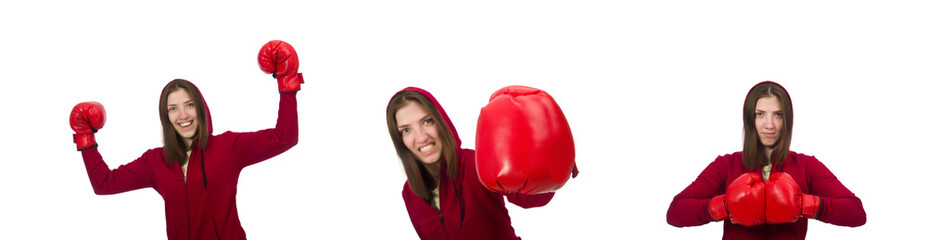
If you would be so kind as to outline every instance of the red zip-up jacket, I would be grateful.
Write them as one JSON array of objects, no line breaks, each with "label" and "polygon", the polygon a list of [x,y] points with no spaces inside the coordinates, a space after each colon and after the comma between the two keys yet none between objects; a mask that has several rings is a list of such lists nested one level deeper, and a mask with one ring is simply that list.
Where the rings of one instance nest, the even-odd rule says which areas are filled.
[{"label": "red zip-up jacket", "polygon": [[534,195],[513,193],[505,194],[489,191],[479,181],[476,171],[474,150],[461,148],[461,142],[456,130],[442,107],[430,93],[424,90],[410,87],[402,91],[411,90],[422,93],[432,102],[447,124],[449,132],[453,134],[457,143],[458,171],[455,179],[450,179],[446,173],[446,167],[442,159],[439,195],[440,210],[433,208],[426,199],[420,197],[413,192],[406,181],[402,193],[406,207],[413,225],[419,237],[424,240],[453,239],[463,239],[467,240],[520,239],[515,233],[503,199],[503,195],[512,203],[524,208],[544,206],[553,198],[554,192]]},{"label": "red zip-up jacket", "polygon": [[[150,149],[137,159],[111,170],[103,160],[96,147],[81,151],[91,184],[96,194],[114,194],[144,188],[151,187],[161,195],[164,201],[167,234],[169,239],[247,239],[239,220],[236,204],[237,185],[240,172],[245,167],[262,161],[277,155],[296,145],[298,138],[297,109],[296,93],[281,93],[276,128],[247,133],[227,132],[217,135],[212,135],[211,118],[206,118],[210,134],[205,151],[201,151],[196,142],[193,143],[188,165],[186,184],[180,163],[166,164],[163,148]],[[209,115],[209,108],[204,105],[207,116]]]},{"label": "red zip-up jacket", "polygon": [[[857,227],[866,223],[866,216],[861,201],[849,190],[815,157],[797,153],[791,151],[782,164],[773,165],[771,172],[786,172],[799,184],[802,193],[820,196],[819,211],[816,220],[841,226]],[[709,201],[713,197],[724,193],[730,183],[743,174],[751,171],[747,169],[742,162],[742,151],[727,155],[720,156],[701,172],[700,176],[674,198],[667,212],[667,223],[677,227],[697,226],[712,222],[708,210]],[[723,239],[804,239],[807,231],[808,218],[799,218],[798,222],[785,224],[769,224],[750,227],[734,224],[725,219]],[[754,172],[762,173],[759,168]]]}]

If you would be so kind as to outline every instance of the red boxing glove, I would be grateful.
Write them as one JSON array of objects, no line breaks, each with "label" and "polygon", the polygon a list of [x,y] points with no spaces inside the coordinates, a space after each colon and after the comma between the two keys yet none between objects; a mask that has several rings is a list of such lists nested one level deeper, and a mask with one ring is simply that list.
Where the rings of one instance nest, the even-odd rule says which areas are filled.
[{"label": "red boxing glove", "polygon": [[74,131],[73,140],[77,145],[77,150],[81,151],[93,147],[97,146],[94,136],[95,132],[104,126],[106,118],[105,110],[102,104],[92,101],[79,103],[73,108],[69,118],[71,127]]},{"label": "red boxing glove", "polygon": [[259,52],[258,61],[261,70],[269,74],[273,74],[273,77],[277,79],[279,92],[294,92],[300,90],[300,84],[304,82],[302,75],[298,73],[299,63],[297,54],[294,48],[286,42],[278,40],[272,40],[265,44]]},{"label": "red boxing glove", "polygon": [[487,189],[497,192],[536,194],[552,192],[562,187],[572,175],[576,175],[574,142],[568,123],[560,108],[550,95],[541,90],[522,86],[510,86],[501,89],[492,94],[489,103],[481,109],[477,124],[476,141],[476,161],[479,180]]},{"label": "red boxing glove", "polygon": [[819,197],[802,193],[799,186],[789,174],[782,172],[778,172],[772,174],[766,184],[766,219],[767,223],[771,224],[792,223],[797,221],[799,217],[815,218],[818,211],[820,202]]},{"label": "red boxing glove", "polygon": [[745,226],[753,226],[760,225],[765,223],[765,196],[766,192],[765,185],[762,178],[759,174],[750,172],[743,174],[732,182],[728,187],[724,196],[724,202],[727,208],[729,217],[732,223],[739,224]]}]

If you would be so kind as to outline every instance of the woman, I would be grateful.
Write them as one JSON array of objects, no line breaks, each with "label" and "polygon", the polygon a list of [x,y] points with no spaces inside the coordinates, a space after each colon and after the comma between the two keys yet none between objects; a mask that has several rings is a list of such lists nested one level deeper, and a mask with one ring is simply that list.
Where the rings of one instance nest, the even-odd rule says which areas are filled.
[{"label": "woman", "polygon": [[[76,133],[74,138],[82,155],[90,181],[96,194],[115,194],[142,188],[151,187],[161,195],[165,203],[166,228],[169,239],[246,239],[245,233],[239,220],[236,204],[237,181],[243,168],[280,154],[297,144],[298,134],[296,93],[302,80],[301,74],[297,73],[298,61],[296,54],[288,44],[278,41],[272,41],[261,50],[259,61],[264,72],[275,73],[280,91],[280,98],[277,123],[275,128],[246,133],[230,132],[214,135],[209,108],[198,88],[188,81],[181,79],[175,79],[167,84],[160,95],[159,112],[163,130],[164,146],[148,150],[134,161],[111,170],[100,155],[93,134],[105,122],[105,114],[98,103],[79,103],[72,112],[71,123]],[[278,55],[270,57],[264,55]]]},{"label": "woman", "polygon": [[744,131],[744,151],[718,157],[685,189],[674,198],[667,212],[667,223],[677,227],[696,226],[715,221],[724,221],[724,239],[805,239],[809,218],[841,226],[857,227],[866,223],[866,215],[860,200],[850,191],[819,161],[814,157],[790,151],[793,119],[791,98],[782,86],[774,82],[766,81],[755,85],[749,92],[746,98],[743,111]]},{"label": "woman", "polygon": [[408,179],[403,188],[402,194],[414,228],[421,239],[520,239],[515,233],[502,198],[507,197],[508,201],[524,208],[544,206],[552,199],[554,193],[537,194],[499,193],[488,190],[478,180],[474,158],[474,151],[470,149],[462,149],[459,137],[452,123],[442,107],[429,92],[418,88],[409,87],[395,94],[391,99],[387,108],[387,121],[389,132]]}]

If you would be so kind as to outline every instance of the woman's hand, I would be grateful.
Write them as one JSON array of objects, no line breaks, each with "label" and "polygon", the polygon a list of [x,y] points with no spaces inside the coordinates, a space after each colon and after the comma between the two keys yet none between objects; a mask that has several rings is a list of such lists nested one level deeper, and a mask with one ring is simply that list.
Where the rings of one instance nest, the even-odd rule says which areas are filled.
[{"label": "woman's hand", "polygon": [[493,93],[488,104],[482,108],[478,118],[475,144],[477,172],[481,183],[491,191],[507,193],[534,194],[553,192],[562,187],[576,173],[574,140],[566,118],[559,106],[548,93],[539,89],[522,86],[508,86]]},{"label": "woman's hand", "polygon": [[820,202],[819,197],[802,193],[799,186],[791,176],[784,172],[778,172],[772,174],[766,184],[766,219],[767,223],[772,224],[789,223],[796,222],[800,217],[815,218],[818,211]]},{"label": "woman's hand", "polygon": [[304,82],[301,73],[298,73],[299,63],[298,57],[294,48],[286,42],[278,40],[272,40],[265,44],[259,52],[258,59],[259,65],[262,71],[269,74],[273,74],[273,77],[277,79],[279,90],[281,92],[294,92],[300,90],[300,84]]},{"label": "woman's hand", "polygon": [[106,118],[105,110],[102,104],[92,101],[79,103],[73,108],[69,118],[71,127],[76,132],[73,136],[73,140],[77,145],[77,150],[81,151],[93,147],[97,146],[94,136],[95,132],[104,126]]}]

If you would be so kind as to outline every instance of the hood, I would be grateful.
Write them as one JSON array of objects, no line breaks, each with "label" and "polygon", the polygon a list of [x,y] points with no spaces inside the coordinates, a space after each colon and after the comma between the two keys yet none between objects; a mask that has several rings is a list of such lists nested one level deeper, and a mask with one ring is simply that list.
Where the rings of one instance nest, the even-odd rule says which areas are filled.
[{"label": "hood", "polygon": [[[181,79],[175,79],[166,84],[159,96],[163,96],[167,86],[176,81],[184,81],[188,83],[192,86],[194,91],[199,95],[203,106],[203,114],[202,118],[205,125],[207,129],[207,137],[200,136],[195,139],[192,147],[191,145],[191,150],[197,148],[194,146],[199,146],[202,151],[198,151],[200,158],[199,162],[202,173],[204,189],[208,189],[207,174],[206,176],[205,163],[206,161],[205,156],[203,153],[206,149],[208,142],[204,144],[200,144],[199,141],[200,139],[207,139],[211,137],[213,132],[210,111],[206,102],[205,98],[202,93],[196,85],[191,82],[187,80]],[[160,113],[160,98],[159,100],[159,115]],[[192,96],[195,102],[196,96]],[[193,156],[190,156],[190,159],[193,159]]]},{"label": "hood", "polygon": [[[204,110],[205,115],[204,118],[204,124],[206,124],[208,135],[212,136],[213,132],[211,117],[211,115],[206,99],[205,101],[205,97],[195,84],[188,80],[180,79],[174,79],[176,80],[181,80],[189,82],[194,88],[196,92],[198,92],[201,98]],[[165,88],[162,88],[162,92],[158,95],[160,96],[164,94]],[[174,82],[174,80],[173,80],[166,84],[165,87],[172,82]],[[160,101],[158,104],[160,105]],[[160,108],[160,106],[157,107]]]},{"label": "hood", "polygon": [[392,99],[397,94],[401,92],[408,91],[414,91],[423,94],[435,107],[437,111],[440,115],[449,131],[453,136],[456,143],[456,149],[459,154],[461,147],[461,141],[455,127],[443,108],[437,100],[427,91],[423,89],[415,87],[408,87],[399,91],[390,98]]},{"label": "hood", "polygon": [[[782,127],[783,134],[788,134],[788,137],[784,138],[786,142],[781,142],[782,138],[780,138],[780,142],[776,143],[775,150],[769,160],[774,162],[774,164],[780,164],[780,168],[782,163],[788,156],[783,157],[779,154],[787,155],[789,151],[791,140],[790,142],[792,131],[792,125],[794,121],[794,114],[793,106],[790,95],[786,89],[782,85],[772,81],[763,81],[753,86],[748,92],[743,105],[743,114],[742,118],[744,122],[744,130],[746,131],[748,125],[755,123],[748,123],[746,119],[754,113],[747,111],[749,97],[751,92],[752,92],[758,87],[763,84],[769,83],[777,86],[781,88],[785,94],[789,103],[787,107],[783,107],[783,111],[792,117],[783,120]],[[750,166],[756,163],[756,156],[748,156],[746,155],[744,157],[743,162],[745,166]],[[745,138],[744,145],[744,151],[747,152],[747,142]],[[782,148],[781,144],[786,144]],[[748,158],[753,158],[753,160],[748,160]],[[751,153],[755,155],[760,153]]]}]

